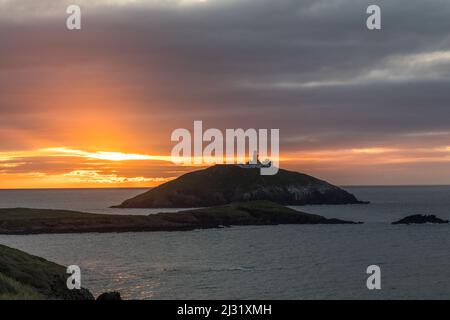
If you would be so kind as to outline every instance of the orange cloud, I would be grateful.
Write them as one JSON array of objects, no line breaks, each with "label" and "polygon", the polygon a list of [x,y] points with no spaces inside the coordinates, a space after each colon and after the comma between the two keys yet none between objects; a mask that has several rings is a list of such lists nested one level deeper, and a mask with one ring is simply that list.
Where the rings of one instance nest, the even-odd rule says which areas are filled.
[{"label": "orange cloud", "polygon": [[61,155],[66,155],[85,158],[94,159],[113,161],[141,160],[150,160],[171,161],[171,156],[159,156],[143,154],[139,154],[118,152],[107,152],[103,151],[95,152],[89,152],[80,150],[76,150],[63,147],[58,148],[52,148],[42,149],[39,151],[46,153],[50,153],[55,156]]},{"label": "orange cloud", "polygon": [[[171,161],[171,157],[166,155],[154,155],[143,153],[132,153],[113,151],[88,151],[65,147],[45,148],[27,151],[0,152],[0,188],[36,188],[111,187],[146,187],[158,185],[194,169],[194,167],[174,165]],[[384,176],[376,173],[380,171],[406,174],[403,168],[408,167],[411,172],[417,172],[413,168],[432,163],[436,166],[450,163],[450,147],[446,146],[430,148],[418,147],[403,148],[393,147],[367,146],[363,147],[343,149],[309,150],[301,152],[294,152],[281,156],[281,166],[290,169],[301,171],[333,180],[335,176],[342,181],[352,182],[351,178],[356,174],[361,179],[362,175],[369,177],[374,181],[380,180]],[[445,176],[441,174],[443,180]]]},{"label": "orange cloud", "polygon": [[[175,177],[171,174],[162,172],[158,167],[164,167],[161,161],[170,165],[168,156],[155,156],[131,153],[113,152],[90,152],[60,147],[62,148],[50,148],[27,151],[5,152],[0,152],[0,188],[85,187],[144,187],[153,186],[170,180]],[[135,161],[144,163],[140,165]]]}]

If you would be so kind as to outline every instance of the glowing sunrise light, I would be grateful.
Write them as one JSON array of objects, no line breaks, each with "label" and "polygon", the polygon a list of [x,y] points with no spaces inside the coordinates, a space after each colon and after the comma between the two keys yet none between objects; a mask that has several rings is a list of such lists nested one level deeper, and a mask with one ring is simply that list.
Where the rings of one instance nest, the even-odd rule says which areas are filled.
[{"label": "glowing sunrise light", "polygon": [[96,170],[77,170],[70,172],[63,175],[65,177],[76,178],[74,179],[90,183],[110,184],[114,183],[133,182],[166,182],[170,180],[174,179],[174,177],[166,178],[157,178],[135,177],[125,177],[119,176],[115,174],[103,174]]},{"label": "glowing sunrise light", "polygon": [[353,149],[350,151],[354,153],[367,154],[377,154],[390,152],[395,151],[395,149],[385,148],[380,148],[375,147],[371,148],[359,148]]},{"label": "glowing sunrise light", "polygon": [[102,151],[94,152],[90,152],[62,147],[59,148],[53,148],[41,149],[42,152],[47,152],[52,153],[57,156],[58,155],[64,155],[94,159],[113,161],[141,160],[152,160],[171,161],[171,156],[157,156],[142,154],[127,153],[117,152],[106,152]]}]

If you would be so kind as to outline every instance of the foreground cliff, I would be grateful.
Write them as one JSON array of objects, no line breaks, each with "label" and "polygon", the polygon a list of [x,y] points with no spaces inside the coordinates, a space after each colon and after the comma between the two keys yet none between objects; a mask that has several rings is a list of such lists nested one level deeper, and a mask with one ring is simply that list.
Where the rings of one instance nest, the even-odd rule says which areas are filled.
[{"label": "foreground cliff", "polygon": [[270,176],[262,176],[259,169],[242,168],[235,165],[215,165],[215,166],[185,174],[174,180],[161,185],[147,192],[125,201],[116,207],[123,208],[182,208],[205,207],[228,204],[233,202],[257,200],[267,200],[286,205],[329,204],[348,204],[361,203],[355,196],[340,188],[326,182],[305,174],[280,169],[276,175]]},{"label": "foreground cliff", "polygon": [[0,300],[9,299],[32,300],[36,299],[79,300],[90,300],[95,299],[87,289],[75,290],[71,290],[67,289],[66,282],[68,275],[65,267],[59,265],[39,257],[33,256],[19,250],[0,245]]},{"label": "foreground cliff", "polygon": [[225,226],[252,225],[301,224],[344,224],[353,222],[334,219],[328,219],[321,216],[297,211],[268,201],[251,201],[193,210],[182,211],[174,213],[162,213],[145,216],[127,215],[116,215],[94,214],[69,211],[19,208],[13,209],[0,209],[0,234],[30,234],[53,233],[77,233],[100,232],[137,232],[160,231],[183,231],[196,229],[217,228]]}]

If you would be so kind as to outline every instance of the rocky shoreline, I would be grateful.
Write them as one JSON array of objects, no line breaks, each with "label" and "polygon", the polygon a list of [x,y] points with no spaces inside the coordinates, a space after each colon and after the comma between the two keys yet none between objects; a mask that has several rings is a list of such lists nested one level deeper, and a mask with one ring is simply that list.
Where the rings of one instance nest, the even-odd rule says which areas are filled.
[{"label": "rocky shoreline", "polygon": [[336,219],[330,219],[317,215],[302,212],[268,201],[249,201],[251,202],[234,203],[226,205],[171,213],[159,213],[146,216],[128,215],[115,215],[97,214],[59,210],[33,209],[18,208],[12,209],[0,209],[0,234],[33,234],[54,233],[127,232],[176,231],[185,231],[199,229],[219,228],[228,226],[257,225],[300,224],[354,224],[355,222]]}]

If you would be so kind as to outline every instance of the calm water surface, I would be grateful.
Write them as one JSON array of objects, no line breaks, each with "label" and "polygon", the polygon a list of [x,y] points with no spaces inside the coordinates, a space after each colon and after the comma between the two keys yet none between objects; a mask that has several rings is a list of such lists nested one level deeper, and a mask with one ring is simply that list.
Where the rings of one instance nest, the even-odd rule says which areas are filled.
[{"label": "calm water surface", "polygon": [[[0,243],[11,246],[65,265],[78,264],[83,270],[82,284],[98,294],[106,290],[119,290],[125,298],[150,299],[329,299],[345,298],[369,299],[392,298],[447,299],[450,295],[450,225],[392,226],[389,222],[404,216],[417,213],[435,214],[443,218],[450,218],[450,186],[433,187],[353,187],[347,189],[361,199],[371,201],[371,205],[315,206],[295,207],[299,210],[337,218],[364,221],[365,225],[299,225],[244,227],[235,227],[226,229],[179,232],[61,235],[0,236]],[[140,189],[101,189],[97,190],[46,190],[0,191],[0,207],[24,207],[69,209],[100,213],[113,213],[150,214],[161,210],[109,209],[108,207],[144,191]],[[367,265],[378,264],[382,270],[382,291],[368,291],[365,286]]]}]

